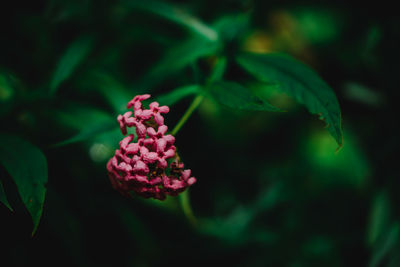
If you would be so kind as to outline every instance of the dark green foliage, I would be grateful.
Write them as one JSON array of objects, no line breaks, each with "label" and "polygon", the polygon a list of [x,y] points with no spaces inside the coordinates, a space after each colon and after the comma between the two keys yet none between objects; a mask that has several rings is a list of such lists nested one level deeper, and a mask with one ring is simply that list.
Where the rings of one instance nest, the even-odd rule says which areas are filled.
[{"label": "dark green foliage", "polygon": [[12,211],[13,210],[7,199],[6,193],[5,193],[2,182],[0,180],[0,201],[8,208]]},{"label": "dark green foliage", "polygon": [[177,88],[166,94],[162,95],[157,98],[157,101],[162,105],[166,105],[171,106],[173,105],[182,99],[192,95],[202,94],[201,86],[199,85],[187,85],[189,86],[185,86]]},{"label": "dark green foliage", "polygon": [[22,200],[32,217],[34,226],[32,234],[34,234],[38,226],[41,217],[46,191],[46,185],[48,177],[47,170],[47,162],[45,157],[39,149],[28,142],[22,139],[12,136],[4,134],[0,134],[0,163],[2,164],[13,179],[16,185]]},{"label": "dark green foliage", "polygon": [[[249,1],[245,0],[199,1],[150,0],[82,1],[47,0],[36,2],[8,1],[0,17],[0,203],[2,249],[0,266],[56,265],[69,266],[163,266],[168,264],[209,266],[219,262],[234,266],[400,266],[399,218],[400,182],[397,168],[399,144],[398,104],[399,16],[391,14],[383,3],[362,4],[332,2],[322,5],[317,1]],[[145,104],[156,101],[171,108],[164,118],[170,132],[174,129],[194,99],[197,108],[176,135],[176,146],[182,159],[198,181],[190,190],[190,201],[198,223],[194,228],[183,214],[178,198],[170,197],[164,202],[135,197],[126,199],[113,189],[107,176],[106,163],[115,152],[122,137],[116,117],[128,111],[126,104],[137,94],[152,94]],[[323,122],[309,114],[320,116]],[[32,218],[35,234],[32,238]]]},{"label": "dark green foliage", "polygon": [[279,111],[279,109],[271,105],[267,102],[257,97],[248,90],[239,84],[234,82],[226,81],[221,81],[215,83],[210,86],[210,92],[220,104],[236,109],[249,110]]},{"label": "dark green foliage", "polygon": [[63,54],[60,59],[56,67],[52,78],[50,84],[50,93],[54,94],[62,82],[69,78],[77,67],[82,63],[89,53],[93,43],[92,39],[88,37],[82,37],[71,44]]},{"label": "dark green foliage", "polygon": [[322,120],[324,120],[327,125],[328,130],[340,146],[343,144],[343,138],[341,122],[341,114],[339,105],[333,90],[312,70],[304,64],[293,59],[286,55],[274,54],[259,55],[257,54],[246,54],[237,56],[237,60],[239,64],[262,81],[271,84],[278,84],[280,89],[296,99],[299,102],[305,105],[312,114],[318,114]]}]

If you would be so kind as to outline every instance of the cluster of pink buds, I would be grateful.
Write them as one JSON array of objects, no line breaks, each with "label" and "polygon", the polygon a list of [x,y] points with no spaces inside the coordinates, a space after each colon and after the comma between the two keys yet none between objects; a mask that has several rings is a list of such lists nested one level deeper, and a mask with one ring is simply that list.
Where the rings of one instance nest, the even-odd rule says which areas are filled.
[{"label": "cluster of pink buds", "polygon": [[168,106],[159,106],[159,103],[153,102],[149,105],[149,109],[143,109],[142,101],[148,99],[150,94],[136,96],[128,103],[127,108],[133,107],[134,113],[133,118],[130,110],[123,115],[119,115],[118,120],[122,134],[127,135],[127,128],[135,126],[137,138],[134,143],[134,134],[130,134],[122,139],[114,156],[107,162],[107,168],[110,180],[114,188],[122,194],[126,196],[130,196],[130,192],[134,192],[139,195],[147,198],[152,197],[156,199],[163,200],[169,195],[175,196],[196,182],[195,177],[190,177],[191,173],[190,169],[184,170],[184,164],[181,162],[174,145],[175,139],[172,135],[167,134],[168,127],[164,123],[164,119],[162,115],[169,112]]}]

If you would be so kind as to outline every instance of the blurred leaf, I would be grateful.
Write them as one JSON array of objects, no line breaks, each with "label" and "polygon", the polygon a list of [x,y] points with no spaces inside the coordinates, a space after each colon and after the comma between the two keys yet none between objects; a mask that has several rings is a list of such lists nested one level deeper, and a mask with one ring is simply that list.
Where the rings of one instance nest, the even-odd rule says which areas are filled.
[{"label": "blurred leaf", "polygon": [[55,146],[62,146],[78,142],[98,136],[98,135],[116,128],[117,124],[114,120],[110,120],[109,122],[103,122],[97,125],[91,126],[85,128],[80,132],[74,136],[66,140],[56,144]]},{"label": "blurred leaf", "polygon": [[372,267],[382,266],[382,264],[389,255],[390,254],[396,255],[398,252],[396,248],[396,244],[398,244],[399,240],[400,228],[399,224],[397,222],[393,224],[391,228],[387,229],[379,239],[377,243],[374,247],[374,250],[370,261],[369,266]]},{"label": "blurred leaf", "polygon": [[304,254],[315,258],[323,256],[327,256],[332,253],[333,249],[334,249],[334,245],[331,239],[328,238],[323,236],[313,236],[306,241],[302,249]]},{"label": "blurred leaf", "polygon": [[225,42],[230,42],[241,35],[241,34],[245,33],[248,28],[250,17],[248,12],[243,14],[233,14],[224,16],[214,22],[212,26],[216,29],[219,34],[220,38]]},{"label": "blurred leaf", "polygon": [[355,82],[349,82],[345,84],[344,89],[344,93],[345,97],[351,100],[355,101],[371,106],[379,107],[380,106],[385,102],[382,94],[381,93],[366,86]]},{"label": "blurred leaf", "polygon": [[293,15],[297,23],[296,26],[296,30],[306,39],[311,43],[318,44],[331,42],[339,37],[341,28],[343,21],[343,14],[337,14],[331,9],[327,9],[311,7],[296,9]]},{"label": "blurred leaf", "polygon": [[9,73],[0,70],[0,115],[2,115],[5,113],[10,111],[12,107],[17,94],[17,92],[16,88],[19,83],[19,82],[15,76]]},{"label": "blurred leaf", "polygon": [[22,200],[32,217],[34,226],[32,234],[34,234],[38,226],[41,217],[46,191],[45,185],[47,182],[47,162],[45,157],[39,149],[25,140],[6,134],[0,134],[0,162],[11,176],[16,184]]},{"label": "blurred leaf", "polygon": [[2,105],[13,97],[15,93],[15,91],[12,85],[11,84],[9,75],[5,75],[0,73],[0,102]]},{"label": "blurred leaf", "polygon": [[200,38],[192,38],[183,42],[179,45],[175,47],[168,51],[162,59],[152,68],[148,74],[144,76],[139,86],[138,87],[148,89],[156,85],[162,81],[167,77],[179,71],[190,64],[194,62],[198,59],[202,57],[209,56],[215,54],[220,47],[219,43],[215,42],[211,42]]},{"label": "blurred leaf", "polygon": [[279,111],[281,110],[271,105],[267,102],[259,98],[246,88],[237,83],[229,81],[222,81],[211,84],[209,90],[211,94],[218,102],[231,108],[245,110],[252,110],[275,111]]},{"label": "blurred leaf", "polygon": [[215,218],[203,219],[201,222],[201,231],[206,234],[216,237],[222,240],[226,241],[230,244],[238,244],[246,241],[245,237],[248,226],[251,222],[252,218],[252,213],[243,206],[240,206],[233,210],[230,215],[224,218]]},{"label": "blurred leaf", "polygon": [[0,181],[0,202],[4,204],[6,207],[12,211],[13,211],[13,210],[7,199],[3,186],[2,181]]},{"label": "blurred leaf", "polygon": [[390,203],[386,192],[379,192],[375,197],[372,204],[369,222],[367,240],[368,245],[371,246],[375,244],[378,239],[385,231],[389,227],[390,213]]},{"label": "blurred leaf", "polygon": [[361,51],[361,56],[369,65],[373,67],[377,67],[380,65],[379,62],[379,57],[377,57],[377,49],[378,45],[382,42],[383,37],[383,33],[382,28],[378,25],[373,25],[369,30],[366,37],[363,41],[363,48]]},{"label": "blurred leaf", "polygon": [[262,81],[269,83],[279,83],[281,89],[301,103],[306,106],[310,113],[320,115],[320,118],[326,122],[328,130],[341,148],[343,142],[340,107],[334,92],[313,70],[304,64],[286,55],[272,54],[249,54],[242,54],[237,57],[237,61],[242,67]]},{"label": "blurred leaf", "polygon": [[109,114],[99,109],[89,106],[81,106],[77,104],[73,104],[75,105],[70,105],[63,109],[53,112],[54,118],[59,124],[60,126],[78,131],[78,133],[71,137],[54,145],[55,146],[61,146],[65,145],[90,139],[92,141],[97,138],[104,134],[108,134],[115,129],[119,129],[117,120]]},{"label": "blurred leaf", "polygon": [[75,70],[83,61],[88,55],[92,47],[93,43],[93,39],[89,37],[85,36],[77,40],[70,45],[61,57],[56,68],[51,81],[50,86],[50,93],[55,94],[60,84],[71,76],[71,75]]},{"label": "blurred leaf", "polygon": [[346,140],[346,146],[341,149],[338,153],[334,153],[337,143],[330,136],[327,132],[317,128],[316,132],[309,137],[305,150],[307,153],[304,158],[311,163],[311,168],[314,172],[313,178],[320,183],[327,186],[338,185],[352,186],[356,188],[362,188],[365,184],[371,172],[370,165],[362,150],[357,143],[357,139],[351,135],[351,129],[348,129],[345,136]]},{"label": "blurred leaf", "polygon": [[212,83],[218,81],[222,79],[224,74],[226,70],[227,65],[227,61],[226,57],[219,57],[212,70],[212,72],[208,81],[210,83]]},{"label": "blurred leaf", "polygon": [[126,110],[127,103],[138,93],[131,90],[126,89],[126,87],[109,74],[105,73],[97,72],[92,72],[89,76],[84,82],[86,86],[92,87],[94,89],[99,91],[109,103],[114,110],[114,111],[120,113]]},{"label": "blurred leaf", "polygon": [[[76,103],[72,103],[64,107],[60,108],[52,113],[53,116],[60,126],[67,128],[78,130],[82,130],[88,128],[111,121],[113,119],[110,114],[100,109],[90,106],[82,104]],[[117,126],[117,122],[115,121],[115,122]]]},{"label": "blurred leaf", "polygon": [[200,226],[201,226],[200,230],[207,234],[228,242],[230,244],[235,245],[245,243],[245,242],[257,240],[266,243],[272,243],[276,242],[277,237],[276,233],[267,230],[254,227],[253,223],[258,215],[268,211],[287,198],[283,182],[279,180],[279,182],[272,184],[270,188],[261,192],[253,202],[245,206],[238,206],[232,210],[232,211],[227,217],[221,217],[202,219]]},{"label": "blurred leaf", "polygon": [[183,26],[187,28],[191,31],[206,39],[210,41],[218,41],[218,34],[215,30],[204,23],[197,18],[170,3],[158,1],[148,0],[145,1],[141,0],[124,0],[123,3],[132,8],[140,9],[157,15],[167,19]]},{"label": "blurred leaf", "polygon": [[157,101],[162,105],[166,105],[170,106],[173,105],[178,102],[182,99],[188,96],[198,94],[202,92],[201,87],[200,85],[187,85],[189,86],[185,86],[177,88],[166,94],[162,95],[157,98]]}]

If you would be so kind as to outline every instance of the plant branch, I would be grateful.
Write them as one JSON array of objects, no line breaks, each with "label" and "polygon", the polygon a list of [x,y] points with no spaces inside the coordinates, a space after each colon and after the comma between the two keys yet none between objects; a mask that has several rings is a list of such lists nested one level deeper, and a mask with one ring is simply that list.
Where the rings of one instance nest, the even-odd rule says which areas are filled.
[{"label": "plant branch", "polygon": [[194,111],[195,111],[202,101],[204,97],[204,95],[202,94],[196,96],[191,104],[179,121],[175,127],[173,129],[171,133],[172,135],[176,135],[178,132],[189,118]]}]

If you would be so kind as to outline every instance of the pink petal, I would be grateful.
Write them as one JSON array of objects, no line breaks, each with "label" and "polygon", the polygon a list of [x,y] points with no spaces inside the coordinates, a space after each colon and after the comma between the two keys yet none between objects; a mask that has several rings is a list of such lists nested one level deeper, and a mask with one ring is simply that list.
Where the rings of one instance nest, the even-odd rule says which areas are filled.
[{"label": "pink petal", "polygon": [[125,181],[128,181],[135,180],[136,176],[135,178],[135,175],[128,175],[125,177]]},{"label": "pink petal", "polygon": [[168,187],[169,189],[176,190],[182,189],[186,186],[185,185],[183,181],[176,180],[178,179],[175,179],[171,180],[172,182]]},{"label": "pink petal", "polygon": [[145,94],[141,95],[135,96],[139,98],[137,99],[140,101],[146,100],[152,96],[149,94]]},{"label": "pink petal", "polygon": [[191,170],[189,169],[187,169],[183,171],[182,174],[182,179],[186,181],[190,176],[191,172]]},{"label": "pink petal", "polygon": [[163,125],[159,126],[157,133],[162,135],[160,136],[162,136],[167,132],[168,128],[166,125]]},{"label": "pink petal", "polygon": [[113,171],[112,160],[115,158],[113,157],[108,161],[107,166],[107,170],[108,172],[112,172]]},{"label": "pink petal", "polygon": [[135,181],[142,183],[148,184],[150,182],[147,180],[147,176],[141,175],[135,175]]},{"label": "pink petal", "polygon": [[133,99],[128,102],[127,108],[133,107],[132,106],[136,103],[140,103],[140,102],[149,98],[150,98],[150,94],[146,94],[142,95],[138,95],[133,98]]},{"label": "pink petal", "polygon": [[171,135],[164,135],[163,138],[169,145],[172,145],[175,141],[175,137]]},{"label": "pink petal", "polygon": [[150,163],[150,164],[155,162],[156,160],[157,162],[158,157],[157,153],[153,152],[150,152],[144,155],[143,156],[143,161],[146,163]]},{"label": "pink petal", "polygon": [[131,117],[133,113],[132,111],[128,111],[124,113],[123,117],[126,119]]},{"label": "pink petal", "polygon": [[139,155],[134,155],[131,160],[131,164],[133,165],[136,164],[137,161],[141,160],[141,157],[137,156]]},{"label": "pink petal", "polygon": [[162,176],[163,185],[166,187],[171,183],[170,177],[169,177],[165,175]]},{"label": "pink petal", "polygon": [[128,155],[132,155],[137,154],[137,153],[139,150],[139,145],[136,143],[131,143],[127,146],[126,150],[126,154]]},{"label": "pink petal", "polygon": [[160,153],[164,152],[167,144],[166,139],[165,141],[162,137],[160,140],[159,138],[156,142],[157,146],[157,152]]},{"label": "pink petal", "polygon": [[134,135],[132,134],[129,135],[121,140],[119,145],[120,145],[121,150],[124,151],[125,151],[125,150],[130,142],[134,139]]},{"label": "pink petal", "polygon": [[152,185],[157,185],[161,183],[162,181],[163,180],[159,177],[157,177],[153,179],[150,181],[151,186]]},{"label": "pink petal", "polygon": [[133,108],[135,112],[142,109],[142,103],[140,102],[136,102],[133,104]]},{"label": "pink petal", "polygon": [[163,158],[158,158],[158,167],[159,167],[163,169],[167,168],[167,161]]},{"label": "pink petal", "polygon": [[163,116],[158,113],[154,113],[154,119],[159,126],[164,125],[164,120]]},{"label": "pink petal", "polygon": [[196,178],[192,177],[188,179],[187,182],[189,186],[193,185],[196,181]]},{"label": "pink petal", "polygon": [[128,102],[127,107],[128,109],[131,108],[138,100],[136,95],[133,99]]},{"label": "pink petal", "polygon": [[128,173],[128,172],[132,171],[132,167],[131,165],[124,162],[122,162],[118,165],[117,169],[124,172]]},{"label": "pink petal", "polygon": [[159,103],[155,101],[156,102],[153,102],[149,104],[149,108],[153,110],[154,109],[158,109],[159,105]]},{"label": "pink petal", "polygon": [[124,163],[130,164],[131,160],[131,159],[124,154],[119,150],[116,150],[115,155],[115,157],[121,161],[126,162]]},{"label": "pink petal", "polygon": [[127,133],[125,122],[124,117],[120,115],[118,115],[117,119],[120,125],[120,129],[122,134],[124,135],[128,134]]},{"label": "pink petal", "polygon": [[140,154],[143,156],[149,153],[149,151],[145,146],[141,146],[140,149]]},{"label": "pink petal", "polygon": [[122,121],[123,123],[123,116],[122,115],[118,115],[117,117],[117,121],[121,123]]},{"label": "pink petal", "polygon": [[111,164],[115,169],[118,165],[118,161],[116,157],[117,156],[115,156],[111,158]]},{"label": "pink petal", "polygon": [[175,154],[175,148],[173,145],[171,148],[167,150],[164,154],[164,158],[172,158]]},{"label": "pink petal", "polygon": [[143,142],[144,147],[145,146],[149,146],[153,145],[154,141],[153,139],[149,138],[147,140],[146,138]]},{"label": "pink petal", "polygon": [[137,123],[135,118],[131,117],[127,118],[125,120],[125,125],[129,127],[135,126],[136,124]]},{"label": "pink petal", "polygon": [[152,110],[148,109],[146,110],[142,110],[140,113],[140,115],[138,115],[139,118],[143,120],[149,120],[153,115],[153,114]]},{"label": "pink petal", "polygon": [[136,126],[136,132],[139,138],[144,138],[146,134],[146,126],[141,123],[137,123]]},{"label": "pink petal", "polygon": [[160,107],[159,108],[159,113],[168,113],[169,111],[169,107],[167,106],[162,106]]},{"label": "pink petal", "polygon": [[149,168],[148,168],[147,164],[146,164],[142,161],[138,160],[135,164],[133,170],[136,173],[143,174],[147,174],[149,172]]},{"label": "pink petal", "polygon": [[149,127],[148,129],[147,127],[147,135],[150,137],[155,137],[157,134],[154,128],[153,127]]}]

